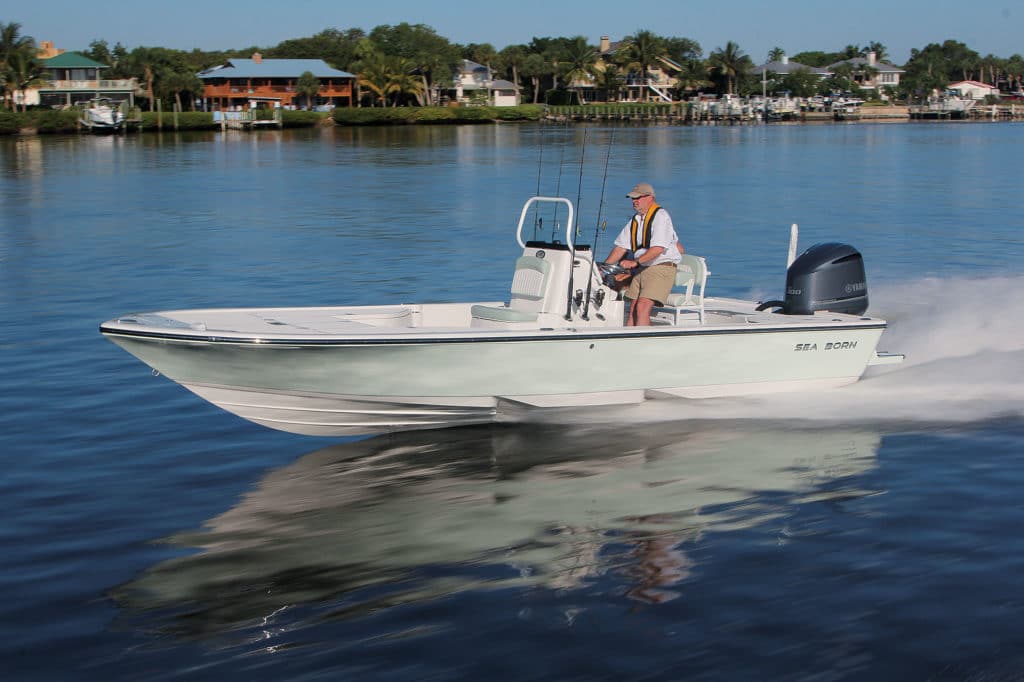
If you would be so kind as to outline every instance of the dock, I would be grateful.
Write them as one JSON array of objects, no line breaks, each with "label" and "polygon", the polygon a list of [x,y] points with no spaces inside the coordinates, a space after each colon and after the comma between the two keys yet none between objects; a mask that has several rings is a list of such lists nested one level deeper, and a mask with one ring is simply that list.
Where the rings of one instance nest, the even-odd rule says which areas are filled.
[{"label": "dock", "polygon": [[253,109],[242,111],[212,111],[214,123],[219,124],[222,131],[227,129],[244,130],[251,130],[269,127],[283,128],[283,117],[281,108],[274,108],[272,118],[264,118],[257,115],[258,109]]},{"label": "dock", "polygon": [[971,102],[969,106],[965,106],[961,103],[932,102],[928,104],[910,107],[910,118],[917,120],[936,120],[1011,121],[1024,119],[1024,104],[1013,103],[984,105]]},{"label": "dock", "polygon": [[926,120],[1014,121],[1024,120],[1024,102],[987,105],[970,102],[966,106],[962,103],[932,102],[928,104],[907,106],[867,104],[856,106],[830,107],[813,107],[805,105],[782,108],[769,104],[766,116],[764,103],[753,100],[736,98],[727,100],[706,100],[665,103],[624,103],[547,106],[542,119],[551,122],[595,122],[610,121],[687,125],[704,125],[756,124],[781,121],[804,122],[868,122]]}]

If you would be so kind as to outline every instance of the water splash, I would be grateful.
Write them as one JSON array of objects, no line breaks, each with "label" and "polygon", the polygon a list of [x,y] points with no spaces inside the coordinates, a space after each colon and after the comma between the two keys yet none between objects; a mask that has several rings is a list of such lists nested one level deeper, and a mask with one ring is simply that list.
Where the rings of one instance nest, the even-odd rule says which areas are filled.
[{"label": "water splash", "polygon": [[559,413],[549,417],[553,420],[580,423],[744,419],[775,421],[866,423],[961,423],[1024,414],[1024,315],[1024,301],[1018,293],[1024,286],[1024,277],[994,277],[988,278],[924,279],[908,283],[876,286],[871,290],[871,314],[885,318],[889,324],[878,349],[906,354],[906,361],[899,365],[870,368],[862,381],[839,390],[693,401],[687,400],[650,401],[636,406]]}]

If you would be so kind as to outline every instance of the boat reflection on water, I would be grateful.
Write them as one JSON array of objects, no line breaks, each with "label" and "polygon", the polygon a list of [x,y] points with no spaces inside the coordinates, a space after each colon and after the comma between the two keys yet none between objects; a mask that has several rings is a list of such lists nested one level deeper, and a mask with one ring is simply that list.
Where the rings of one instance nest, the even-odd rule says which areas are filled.
[{"label": "boat reflection on water", "polygon": [[461,591],[516,587],[558,590],[590,589],[647,604],[674,599],[695,568],[694,552],[715,535],[747,528],[765,534],[769,542],[784,541],[786,519],[802,504],[831,497],[847,499],[872,493],[857,487],[857,475],[873,468],[881,435],[870,428],[808,429],[749,423],[644,425],[642,442],[635,439],[633,429],[493,425],[390,435],[324,448],[270,473],[232,509],[208,521],[201,530],[174,535],[168,542],[200,551],[160,563],[115,591],[114,599],[129,612],[158,610],[168,618],[158,627],[189,636],[209,636],[255,628],[262,638],[273,623],[287,630],[306,618],[353,617],[395,604],[441,597]]}]

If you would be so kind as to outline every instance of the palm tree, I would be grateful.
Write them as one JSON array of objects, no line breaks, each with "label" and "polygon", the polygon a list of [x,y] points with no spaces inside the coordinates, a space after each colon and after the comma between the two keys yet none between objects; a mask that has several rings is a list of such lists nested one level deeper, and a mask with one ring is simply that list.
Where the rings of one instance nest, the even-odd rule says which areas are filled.
[{"label": "palm tree", "polygon": [[[182,58],[181,53],[168,48],[152,47],[137,47],[124,59],[122,74],[139,78],[145,85],[146,96],[149,101],[149,111],[154,111],[160,97],[170,97],[177,93],[187,92],[198,93],[202,91],[201,84],[190,78],[198,69],[192,67]],[[165,79],[170,79],[170,85],[164,83]]]},{"label": "palm tree", "polygon": [[575,92],[578,102],[582,103],[578,85],[582,81],[592,82],[597,72],[596,67],[598,56],[597,49],[587,44],[586,38],[582,36],[576,36],[565,46],[562,76],[569,88]]},{"label": "palm tree", "polygon": [[495,60],[498,54],[494,47],[489,43],[485,43],[479,44],[475,43],[471,43],[464,48],[462,52],[463,58],[469,59],[485,66],[490,67]]},{"label": "palm tree", "polygon": [[[1008,81],[1012,90],[1020,90],[1022,79],[1024,79],[1024,57],[1015,53],[1008,58],[1005,62],[1005,67]],[[1017,86],[1014,88],[1014,83]]]},{"label": "palm tree", "polygon": [[375,96],[371,97],[371,108],[378,101],[385,106],[388,92],[388,85],[391,79],[391,73],[387,58],[378,52],[374,52],[364,56],[357,65],[359,83],[363,85]]},{"label": "palm tree", "polygon": [[423,85],[418,76],[414,74],[415,66],[412,60],[399,57],[391,57],[386,59],[389,72],[387,83],[385,87],[386,93],[394,96],[392,103],[393,107],[397,106],[400,100],[406,96],[413,96],[418,98],[423,92]]},{"label": "palm tree", "polygon": [[23,51],[14,52],[9,58],[3,73],[5,86],[12,94],[12,109],[14,105],[14,94],[21,92],[21,108],[24,113],[26,109],[26,89],[45,84],[44,71],[41,64],[34,54]]},{"label": "palm tree", "polygon": [[542,54],[536,53],[531,53],[526,56],[521,65],[522,72],[525,77],[530,78],[533,90],[533,104],[539,103],[541,78],[551,73],[551,64]]},{"label": "palm tree", "polygon": [[321,88],[321,83],[311,71],[305,71],[299,77],[296,82],[296,92],[306,98],[307,109],[312,109],[313,105],[312,100],[319,92]]},{"label": "palm tree", "polygon": [[[351,71],[357,75],[354,86],[355,88],[355,100],[358,106],[362,106],[362,89],[363,85],[361,73],[369,60],[373,60],[378,53],[377,49],[373,42],[367,37],[362,37],[356,43],[353,48],[353,52],[355,59],[349,67]],[[374,100],[371,96],[371,106],[373,106]]]},{"label": "palm tree", "polygon": [[14,107],[14,90],[9,86],[9,82],[14,82],[20,80],[8,73],[15,61],[22,56],[29,60],[35,60],[36,49],[34,38],[20,34],[21,24],[14,22],[5,24],[0,21],[0,83],[3,89],[1,95],[5,107],[9,97],[10,101],[10,109]]},{"label": "palm tree", "polygon": [[980,60],[979,65],[979,80],[994,86],[998,83],[999,76],[1005,72],[1006,60],[998,58],[990,53]]},{"label": "palm tree", "polygon": [[512,81],[515,87],[516,96],[518,102],[519,96],[520,85],[519,78],[519,70],[527,55],[526,47],[522,45],[510,45],[499,52],[499,56],[505,65],[510,69]]},{"label": "palm tree", "polygon": [[189,106],[189,110],[195,110],[195,102],[197,97],[201,97],[204,87],[203,82],[191,70],[179,69],[164,69],[161,77],[158,82],[157,90],[161,99],[173,97],[178,111],[184,111],[182,95],[186,93]]},{"label": "palm tree", "polygon": [[737,81],[745,75],[754,65],[750,59],[739,47],[736,43],[729,41],[724,48],[718,48],[711,54],[708,61],[710,70],[719,74],[727,83],[727,94],[733,94]]},{"label": "palm tree", "polygon": [[680,64],[681,68],[676,75],[676,87],[680,94],[690,91],[698,90],[714,84],[708,78],[708,67],[701,59],[690,59]]},{"label": "palm tree", "polygon": [[651,67],[657,64],[659,59],[666,54],[664,40],[649,30],[639,30],[634,35],[625,37],[621,48],[623,61],[629,70],[640,72],[645,102],[649,96],[647,89],[648,72]]},{"label": "palm tree", "polygon": [[767,59],[768,62],[777,62],[782,60],[785,56],[785,51],[780,47],[774,47],[768,52]]},{"label": "palm tree", "polygon": [[874,52],[877,62],[884,62],[888,60],[889,56],[885,45],[877,41],[873,41],[868,43],[868,44],[864,50],[865,53]]},{"label": "palm tree", "polygon": [[434,86],[438,84],[434,74],[443,74],[442,78],[448,78],[445,87],[450,86],[450,75],[452,71],[451,62],[445,55],[432,52],[422,54],[418,60],[418,70],[421,84],[420,93],[417,97],[422,100],[423,104],[430,106],[436,103],[434,95]]},{"label": "palm tree", "polygon": [[624,84],[624,80],[615,65],[609,64],[597,74],[597,84],[600,89],[604,91],[607,101],[618,101],[622,89]]},{"label": "palm tree", "polygon": [[852,59],[857,57],[864,56],[864,50],[861,49],[860,46],[854,44],[850,44],[845,47],[841,53],[844,59]]}]

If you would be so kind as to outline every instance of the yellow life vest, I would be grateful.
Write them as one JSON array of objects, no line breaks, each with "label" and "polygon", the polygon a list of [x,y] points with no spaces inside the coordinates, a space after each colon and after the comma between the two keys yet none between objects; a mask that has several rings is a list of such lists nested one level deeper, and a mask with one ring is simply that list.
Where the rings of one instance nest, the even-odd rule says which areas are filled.
[{"label": "yellow life vest", "polygon": [[636,215],[632,218],[630,230],[632,252],[635,254],[639,248],[650,249],[651,233],[651,226],[654,216],[662,208],[656,204],[652,204],[644,218],[641,226]]}]

